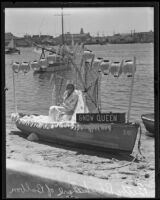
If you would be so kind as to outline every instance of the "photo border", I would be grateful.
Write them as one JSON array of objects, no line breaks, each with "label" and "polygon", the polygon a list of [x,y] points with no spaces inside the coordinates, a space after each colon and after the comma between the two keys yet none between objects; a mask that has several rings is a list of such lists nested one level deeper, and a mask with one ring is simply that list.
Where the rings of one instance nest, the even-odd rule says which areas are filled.
[{"label": "photo border", "polygon": [[155,197],[160,197],[160,145],[159,122],[159,67],[159,2],[157,1],[135,2],[131,2],[127,1],[127,2],[122,1],[106,2],[69,2],[18,2],[14,1],[12,2],[1,2],[1,101],[1,109],[2,129],[1,128],[2,147],[2,198],[6,198],[6,120],[5,115],[6,117],[5,103],[6,101],[5,96],[7,89],[5,86],[5,53],[4,48],[5,50],[5,15],[4,8],[30,8],[57,7],[61,7],[65,8],[70,7],[104,7],[154,7],[154,101],[155,109],[154,107],[155,113],[155,184],[156,182],[155,189]]}]

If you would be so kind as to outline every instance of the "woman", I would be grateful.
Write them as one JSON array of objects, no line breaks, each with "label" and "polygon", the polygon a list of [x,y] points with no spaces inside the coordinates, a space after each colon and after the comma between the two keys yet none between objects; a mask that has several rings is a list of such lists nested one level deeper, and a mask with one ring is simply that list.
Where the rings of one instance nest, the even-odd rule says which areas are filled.
[{"label": "woman", "polygon": [[65,119],[71,120],[69,119],[72,117],[72,113],[73,114],[78,101],[78,94],[76,93],[74,85],[72,83],[68,83],[66,87],[66,91],[64,92],[63,99],[63,103],[59,106],[51,106],[49,112],[49,116],[50,120],[55,121],[59,121]]}]

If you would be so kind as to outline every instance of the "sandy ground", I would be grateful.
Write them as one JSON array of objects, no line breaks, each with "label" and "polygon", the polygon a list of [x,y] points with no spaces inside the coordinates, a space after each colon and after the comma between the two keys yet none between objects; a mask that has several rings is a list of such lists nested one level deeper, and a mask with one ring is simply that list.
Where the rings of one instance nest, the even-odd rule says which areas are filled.
[{"label": "sandy ground", "polygon": [[[148,137],[144,135],[142,137],[142,144],[141,149],[142,153],[145,158],[143,158],[139,155],[137,160],[131,161],[135,158],[131,156],[119,155],[115,155],[104,152],[95,152],[90,150],[71,148],[39,141],[38,142],[28,141],[26,136],[23,135],[19,130],[15,128],[11,130],[7,130],[6,135],[6,158],[13,159],[35,163],[39,165],[46,166],[53,168],[55,167],[60,168],[67,171],[71,171],[79,174],[97,177],[101,179],[112,180],[113,179],[121,184],[122,183],[131,188],[137,188],[137,192],[139,190],[140,197],[154,196],[155,186],[155,170],[154,147],[154,139]],[[137,152],[136,144],[132,155],[135,155]]]}]

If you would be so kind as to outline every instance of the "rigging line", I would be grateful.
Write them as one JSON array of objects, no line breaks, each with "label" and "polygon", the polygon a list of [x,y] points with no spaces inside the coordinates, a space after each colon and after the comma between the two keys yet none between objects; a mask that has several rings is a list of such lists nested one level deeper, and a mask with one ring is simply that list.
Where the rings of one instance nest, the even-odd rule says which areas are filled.
[{"label": "rigging line", "polygon": [[63,82],[63,80],[65,79],[61,78],[60,86],[58,96],[59,100],[60,98],[61,95],[60,94]]},{"label": "rigging line", "polygon": [[141,148],[141,141],[142,129],[140,123],[138,123],[139,129],[139,135],[138,146],[138,150],[140,154],[144,159],[146,157],[142,155]]},{"label": "rigging line", "polygon": [[94,84],[95,83],[97,82],[98,76],[97,79],[91,83],[89,87],[85,89],[88,91]]},{"label": "rigging line", "polygon": [[[82,78],[82,76],[77,66],[71,58],[71,62],[74,67],[76,70],[79,76],[79,77],[84,89],[85,92],[86,90],[85,84]],[[91,94],[89,94],[86,92],[88,96],[92,102],[95,106],[96,107],[97,107],[96,103],[94,101],[90,95]],[[97,108],[99,113],[100,113],[100,109],[98,108]]]},{"label": "rigging line", "polygon": [[[91,101],[95,106],[98,109],[98,111],[100,113],[100,109],[99,106],[97,106],[96,102],[93,100],[93,98],[90,96],[90,94],[88,93],[88,89],[86,87],[84,92],[87,93],[88,96]],[[98,88],[96,87],[94,88],[94,90],[96,92],[97,89],[97,93],[96,93],[96,99],[98,95],[97,93],[98,93]],[[95,83],[98,81],[98,78],[96,79]],[[96,86],[96,85],[95,86]]]},{"label": "rigging line", "polygon": [[[96,80],[96,81],[93,82],[89,87],[85,89],[86,94],[88,91],[93,85],[93,83],[95,83],[98,81],[98,77]],[[96,107],[97,107],[97,105],[95,101],[93,100],[91,96],[89,96],[91,101],[92,101],[92,104],[93,102]],[[98,88],[94,88],[95,91],[96,89],[96,98],[98,95],[97,96],[98,91]],[[94,84],[95,86],[96,84]]]},{"label": "rigging line", "polygon": [[61,81],[59,93],[60,94],[63,82],[64,79],[62,78],[61,77]]}]

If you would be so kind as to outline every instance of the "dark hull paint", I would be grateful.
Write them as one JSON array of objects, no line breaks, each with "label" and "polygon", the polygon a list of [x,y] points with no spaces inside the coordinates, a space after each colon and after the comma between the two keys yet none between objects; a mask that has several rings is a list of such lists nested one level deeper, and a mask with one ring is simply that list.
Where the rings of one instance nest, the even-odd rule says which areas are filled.
[{"label": "dark hull paint", "polygon": [[7,49],[9,50],[5,50],[5,54],[12,54],[16,53],[20,54],[20,50],[16,49]]},{"label": "dark hull paint", "polygon": [[154,123],[154,114],[146,114],[141,116],[143,123],[145,127],[148,132],[146,132],[146,135],[151,136],[153,137],[155,132]]},{"label": "dark hull paint", "polygon": [[34,71],[34,73],[38,73],[51,72],[62,71],[67,70],[71,70],[71,65],[69,65],[62,63],[55,63],[51,65],[50,64],[47,68],[43,69],[41,68],[38,70]]},{"label": "dark hull paint", "polygon": [[89,132],[88,130],[78,130],[80,131],[73,130],[69,128],[56,128],[48,129],[33,127],[31,127],[25,124],[22,124],[17,121],[16,124],[17,128],[28,135],[31,133],[36,133],[40,139],[48,142],[59,143],[59,142],[65,145],[69,143],[70,144],[76,144],[76,146],[80,146],[82,148],[98,148],[106,150],[116,151],[120,152],[120,151],[124,152],[128,154],[131,154],[133,150],[137,136],[138,130],[138,126],[135,124],[112,124],[112,127],[110,131],[109,130],[105,130]]}]

